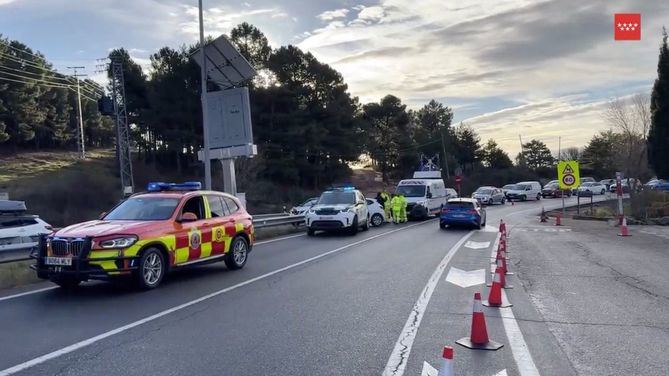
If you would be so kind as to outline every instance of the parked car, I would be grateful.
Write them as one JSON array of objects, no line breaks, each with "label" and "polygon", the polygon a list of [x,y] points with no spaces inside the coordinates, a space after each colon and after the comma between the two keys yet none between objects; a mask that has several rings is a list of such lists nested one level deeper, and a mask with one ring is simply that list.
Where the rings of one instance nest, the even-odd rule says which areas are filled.
[{"label": "parked car", "polygon": [[376,227],[380,226],[387,221],[384,210],[383,206],[375,199],[366,198],[368,208],[368,212],[370,217],[370,222],[372,226]]},{"label": "parked car", "polygon": [[411,179],[406,179],[399,182],[395,193],[404,195],[407,201],[407,206],[406,210],[408,218],[427,218],[433,215],[437,216],[443,205],[447,202],[448,198],[444,181],[442,179],[422,178],[415,178]]},{"label": "parked car", "polygon": [[447,199],[454,198],[458,198],[459,196],[456,190],[452,188],[446,188]]},{"label": "parked car", "polygon": [[505,204],[506,200],[506,197],[501,189],[494,187],[485,186],[477,189],[472,195],[472,197],[482,204],[493,205],[496,203]]},{"label": "parked car", "polygon": [[608,191],[612,185],[613,186],[615,187],[616,183],[616,179],[604,179],[599,182],[599,183],[605,186]]},{"label": "parked car", "polygon": [[570,189],[564,190],[562,190],[558,187],[560,186],[556,183],[548,183],[542,190],[542,197],[545,198],[555,198],[562,197],[562,196],[564,192],[565,197],[571,197],[572,193]]},{"label": "parked car", "polygon": [[458,198],[454,199],[449,199],[445,206],[442,208],[440,216],[440,228],[445,230],[448,226],[457,225],[464,225],[473,226],[479,229],[486,225],[486,211],[476,199],[466,198]]},{"label": "parked car", "polygon": [[669,181],[665,180],[658,180],[653,186],[652,188],[653,190],[664,191],[669,191]]},{"label": "parked car", "polygon": [[[632,178],[625,178],[621,180],[621,186],[623,193],[629,193],[630,191],[630,185],[634,186],[636,191],[638,191],[642,188],[641,183],[638,179]],[[616,182],[609,187],[608,191],[615,193],[617,188]]]},{"label": "parked car", "polygon": [[541,184],[537,181],[528,181],[526,182],[521,182],[514,185],[513,188],[508,190],[506,196],[508,201],[516,200],[525,201],[529,199],[541,200],[541,193],[542,189]]},{"label": "parked car", "polygon": [[370,217],[368,214],[368,209],[366,200],[363,194],[354,187],[345,187],[333,188],[322,193],[317,204],[310,208],[305,215],[305,220],[308,236],[314,236],[317,231],[339,231],[344,230],[354,236],[359,230],[368,231]]},{"label": "parked car", "polygon": [[[580,185],[582,185],[585,183],[593,183],[597,181],[594,178],[590,177],[580,177]],[[572,195],[577,195],[579,187],[574,187],[572,190]]]},{"label": "parked car", "polygon": [[581,196],[598,195],[602,195],[606,193],[606,187],[600,183],[596,182],[587,182],[582,184],[578,189],[578,195]]},{"label": "parked car", "polygon": [[294,207],[290,210],[290,214],[295,215],[303,215],[313,206],[318,202],[318,198],[317,197],[315,198],[311,198],[300,204]]},{"label": "parked car", "polygon": [[501,188],[503,192],[505,195],[506,196],[508,191],[515,187],[515,184],[508,184],[506,185],[505,185]]},{"label": "parked car", "polygon": [[10,251],[18,251],[25,250],[27,255],[30,250],[37,245],[40,236],[52,233],[53,229],[49,224],[35,215],[24,214],[27,210],[24,202],[20,201],[14,201],[4,200],[0,202],[0,253]]}]

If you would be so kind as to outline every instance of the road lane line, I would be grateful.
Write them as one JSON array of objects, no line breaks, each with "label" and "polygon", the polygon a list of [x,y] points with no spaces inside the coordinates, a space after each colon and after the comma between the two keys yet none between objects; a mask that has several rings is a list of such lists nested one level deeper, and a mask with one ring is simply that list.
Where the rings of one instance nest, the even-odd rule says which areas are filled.
[{"label": "road lane line", "polygon": [[470,231],[459,240],[448,252],[441,261],[426,284],[414,306],[397,341],[383,372],[382,376],[400,376],[404,373],[413,344],[425,311],[433,293],[445,269],[452,258],[463,244],[470,238],[474,231]]},{"label": "road lane line", "polygon": [[0,371],[0,376],[8,376],[46,362],[75,351],[105,339],[158,319],[223,294],[294,268],[310,263],[314,261],[384,236],[433,222],[433,220],[423,222],[406,226],[369,237],[346,245],[324,253],[267,273],[226,288],[219,290],[196,299],[168,309],[112,330],[103,333],[60,349],[33,359],[6,369]]},{"label": "road lane line", "polygon": [[[521,376],[540,376],[539,372],[533,360],[527,345],[511,308],[500,308],[501,317],[503,322],[504,329],[512,351],[513,356]],[[505,291],[502,291],[503,299],[508,300]]]},{"label": "road lane line", "polygon": [[46,291],[52,290],[60,287],[56,286],[51,286],[49,287],[43,288],[35,290],[28,291],[21,293],[16,294],[2,297],[0,297],[0,301],[3,301],[12,299],[28,295],[39,293]]},{"label": "road lane line", "polygon": [[258,242],[255,243],[254,246],[257,246],[270,243],[286,240],[294,238],[306,236],[305,232],[300,234],[294,235],[277,238]]}]

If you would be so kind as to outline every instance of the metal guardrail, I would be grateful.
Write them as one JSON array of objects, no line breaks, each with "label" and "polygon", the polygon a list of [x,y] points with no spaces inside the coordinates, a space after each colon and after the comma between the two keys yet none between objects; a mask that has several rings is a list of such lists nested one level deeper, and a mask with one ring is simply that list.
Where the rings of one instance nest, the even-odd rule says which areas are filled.
[{"label": "metal guardrail", "polygon": [[[255,228],[265,228],[284,225],[294,225],[298,226],[304,224],[304,215],[293,215],[286,213],[273,213],[269,214],[253,215],[253,224]],[[30,260],[30,254],[31,248],[27,248],[25,249],[0,252],[0,264],[3,264],[22,261]]]}]

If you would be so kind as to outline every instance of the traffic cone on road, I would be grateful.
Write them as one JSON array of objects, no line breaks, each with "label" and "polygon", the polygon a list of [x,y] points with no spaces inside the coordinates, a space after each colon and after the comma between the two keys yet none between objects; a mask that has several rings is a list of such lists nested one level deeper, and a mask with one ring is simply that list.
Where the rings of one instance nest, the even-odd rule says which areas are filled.
[{"label": "traffic cone on road", "polygon": [[470,349],[495,350],[500,349],[503,345],[489,339],[487,331],[486,324],[481,302],[481,296],[479,292],[476,292],[474,298],[472,323],[470,336],[459,339],[456,343]]},{"label": "traffic cone on road", "polygon": [[499,266],[495,271],[493,282],[490,290],[488,300],[482,303],[484,306],[502,308],[513,306],[510,303],[502,301],[502,287],[503,289],[502,281],[504,277],[502,269]]},{"label": "traffic cone on road", "polygon": [[622,237],[631,236],[631,234],[630,234],[627,226],[627,222],[625,217],[623,217],[622,224],[620,227],[620,234],[619,232],[618,236],[624,236]]},{"label": "traffic cone on road", "polygon": [[439,370],[438,376],[454,376],[454,368],[453,361],[454,351],[452,347],[448,346],[444,346],[442,358],[443,358],[441,366]]},{"label": "traffic cone on road", "polygon": [[506,237],[506,224],[502,221],[504,220],[500,219],[499,232],[503,235],[501,236]]},{"label": "traffic cone on road", "polygon": [[561,226],[561,215],[558,213],[556,216],[555,226]]}]

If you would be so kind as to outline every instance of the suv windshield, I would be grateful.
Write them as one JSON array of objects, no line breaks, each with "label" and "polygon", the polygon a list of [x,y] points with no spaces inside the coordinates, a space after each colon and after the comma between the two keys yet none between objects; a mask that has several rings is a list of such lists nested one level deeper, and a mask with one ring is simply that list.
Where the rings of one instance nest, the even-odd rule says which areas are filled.
[{"label": "suv windshield", "polygon": [[318,204],[323,205],[351,204],[355,204],[355,193],[350,191],[346,192],[334,191],[329,191],[323,193],[318,201]]},{"label": "suv windshield", "polygon": [[396,194],[403,195],[406,197],[424,197],[425,195],[426,187],[421,185],[402,185],[397,187]]},{"label": "suv windshield", "polygon": [[483,194],[487,195],[492,193],[492,189],[486,188],[479,188],[475,193],[479,194]]},{"label": "suv windshield", "polygon": [[103,220],[165,220],[170,218],[174,212],[179,202],[179,198],[151,197],[142,197],[130,198],[116,207],[105,216]]}]

